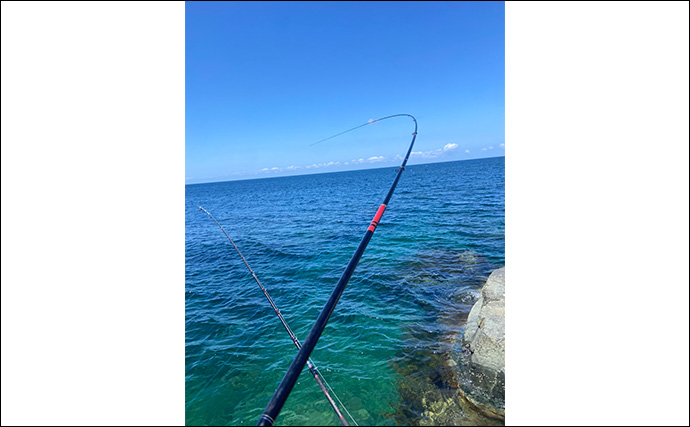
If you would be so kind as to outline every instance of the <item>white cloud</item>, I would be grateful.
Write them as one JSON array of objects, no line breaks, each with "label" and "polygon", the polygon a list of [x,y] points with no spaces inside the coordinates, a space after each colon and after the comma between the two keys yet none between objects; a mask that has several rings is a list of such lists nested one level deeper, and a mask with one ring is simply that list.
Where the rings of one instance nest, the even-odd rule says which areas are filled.
[{"label": "white cloud", "polygon": [[488,149],[486,148],[482,148],[481,151],[485,151]]},{"label": "white cloud", "polygon": [[[282,168],[278,167],[266,168],[261,169],[260,172],[271,172],[275,173],[285,171],[294,171],[300,169],[312,169],[325,168],[343,165],[351,165],[386,162],[397,162],[402,161],[403,157],[398,154],[393,157],[379,156],[372,156],[368,158],[361,158],[343,162],[337,161],[332,161],[320,163],[315,163],[305,166],[299,166],[293,165]],[[410,157],[415,158],[430,159],[439,157],[458,149],[459,145],[455,143],[449,143],[440,148],[428,151],[419,151],[411,152]],[[469,154],[469,149],[464,151]],[[373,122],[377,121],[372,119]]]},{"label": "white cloud", "polygon": [[470,153],[470,151],[471,150],[467,149],[466,148],[465,153]]},{"label": "white cloud", "polygon": [[420,151],[412,152],[410,157],[416,157],[424,159],[428,159],[435,158],[439,157],[458,148],[458,144],[454,143],[448,143],[441,148],[434,150],[426,151],[424,152]]},{"label": "white cloud", "polygon": [[502,143],[498,145],[500,146],[499,147],[503,148],[506,146],[504,145],[506,144]]},{"label": "white cloud", "polygon": [[493,146],[489,146],[488,148],[489,150],[493,150],[495,148]]}]

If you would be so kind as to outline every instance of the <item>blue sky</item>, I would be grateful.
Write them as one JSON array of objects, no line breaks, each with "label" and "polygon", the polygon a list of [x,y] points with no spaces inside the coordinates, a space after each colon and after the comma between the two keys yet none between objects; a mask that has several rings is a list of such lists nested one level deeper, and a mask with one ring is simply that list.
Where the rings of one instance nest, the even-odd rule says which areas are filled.
[{"label": "blue sky", "polygon": [[408,146],[413,125],[409,118],[396,118],[368,126],[317,145],[310,144],[375,118],[401,113],[413,114],[419,122],[419,132],[409,164],[504,156],[504,2],[186,2],[185,133],[186,183],[208,182],[360,169],[398,165]]}]

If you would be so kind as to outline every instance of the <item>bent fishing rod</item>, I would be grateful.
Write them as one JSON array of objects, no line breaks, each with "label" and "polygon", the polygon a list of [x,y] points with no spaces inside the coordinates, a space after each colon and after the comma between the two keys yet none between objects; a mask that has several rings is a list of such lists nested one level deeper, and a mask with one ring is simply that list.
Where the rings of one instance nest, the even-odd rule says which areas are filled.
[{"label": "bent fishing rod", "polygon": [[401,165],[397,170],[396,176],[383,202],[379,207],[373,219],[367,229],[360,243],[335,287],[329,299],[320,313],[315,323],[287,371],[282,380],[258,421],[257,426],[272,426],[281,410],[311,354],[354,271],[377,227],[404,170],[412,150],[417,134],[417,120],[410,114],[396,114],[368,122],[317,142],[312,145],[322,142],[370,124],[376,123],[389,118],[405,116],[410,117],[414,122],[414,130],[409,148]]},{"label": "bent fishing rod", "polygon": [[[239,255],[254,279],[260,288],[276,314],[298,350],[301,348],[301,345],[268,292],[262,284],[234,242],[221,225],[207,210],[200,206],[199,210],[205,212],[215,222],[225,235]],[[307,367],[312,374],[322,392],[326,397],[342,424],[346,427],[350,425],[331,396],[328,390],[324,384],[324,379],[310,358],[307,362]],[[357,426],[356,422],[344,405],[340,402],[344,409]],[[337,399],[340,400],[333,392]]]}]

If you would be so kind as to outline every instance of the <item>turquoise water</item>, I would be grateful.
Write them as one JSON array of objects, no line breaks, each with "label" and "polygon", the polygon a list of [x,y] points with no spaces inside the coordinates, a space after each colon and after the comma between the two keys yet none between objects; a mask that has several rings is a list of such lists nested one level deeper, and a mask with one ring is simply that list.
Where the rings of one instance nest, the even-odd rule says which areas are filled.
[{"label": "turquoise water", "polygon": [[[267,289],[299,339],[305,337],[353,253],[395,176],[394,168],[194,185],[186,185],[186,422],[190,425],[254,425],[297,351],[239,257],[215,223],[197,207],[203,206],[223,225]],[[450,388],[448,361],[456,359],[459,334],[479,288],[493,269],[504,266],[504,157],[486,159],[408,166],[381,222],[311,357],[359,425],[434,424],[429,411],[432,399],[447,399]],[[277,420],[277,425],[338,425],[338,420],[306,368]],[[453,414],[454,423],[472,425],[493,423],[463,407]]]}]

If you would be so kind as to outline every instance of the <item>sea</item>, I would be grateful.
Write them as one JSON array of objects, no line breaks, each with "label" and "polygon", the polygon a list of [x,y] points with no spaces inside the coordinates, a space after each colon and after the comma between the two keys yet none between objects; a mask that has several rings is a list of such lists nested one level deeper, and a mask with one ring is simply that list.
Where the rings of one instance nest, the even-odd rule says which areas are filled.
[{"label": "sea", "polygon": [[[315,363],[357,425],[503,425],[458,400],[455,373],[465,321],[483,283],[493,270],[505,266],[505,157],[490,158],[408,166],[368,246],[311,356]],[[304,340],[359,243],[395,177],[396,167],[365,170],[186,185],[185,285],[186,425],[255,425],[297,351],[265,297],[223,232],[200,206],[214,216],[237,245],[299,339]],[[341,425],[308,369],[304,370],[276,421],[276,425]]]}]

